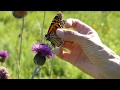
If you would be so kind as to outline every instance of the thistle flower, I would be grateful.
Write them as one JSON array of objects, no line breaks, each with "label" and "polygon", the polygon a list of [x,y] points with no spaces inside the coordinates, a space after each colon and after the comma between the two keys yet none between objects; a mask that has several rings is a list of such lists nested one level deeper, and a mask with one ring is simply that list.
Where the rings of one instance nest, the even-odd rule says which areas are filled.
[{"label": "thistle flower", "polygon": [[6,68],[2,66],[0,68],[0,79],[9,79],[9,74]]},{"label": "thistle flower", "polygon": [[35,57],[34,58],[34,63],[38,65],[43,65],[45,62],[47,57],[48,58],[52,58],[53,56],[52,50],[47,44],[41,43],[36,43],[38,44],[33,44],[32,47],[32,51],[36,53]]},{"label": "thistle flower", "polygon": [[7,51],[1,50],[0,53],[0,62],[2,62],[2,63],[6,61],[4,60],[7,60],[9,56],[9,53]]}]

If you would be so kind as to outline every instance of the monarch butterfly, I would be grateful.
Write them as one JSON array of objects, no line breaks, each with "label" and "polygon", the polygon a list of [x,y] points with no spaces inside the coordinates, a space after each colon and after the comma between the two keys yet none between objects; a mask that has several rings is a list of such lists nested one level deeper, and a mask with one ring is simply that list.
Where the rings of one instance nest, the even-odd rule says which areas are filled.
[{"label": "monarch butterfly", "polygon": [[13,11],[13,16],[17,18],[23,18],[26,14],[27,16],[27,11]]},{"label": "monarch butterfly", "polygon": [[64,20],[62,20],[62,14],[60,13],[58,13],[54,18],[52,21],[52,22],[48,30],[48,32],[45,36],[47,41],[48,39],[51,43],[53,47],[57,46],[57,47],[61,46],[64,42],[64,40],[63,40],[56,35],[56,30],[59,28],[63,28],[64,25],[66,21]]}]

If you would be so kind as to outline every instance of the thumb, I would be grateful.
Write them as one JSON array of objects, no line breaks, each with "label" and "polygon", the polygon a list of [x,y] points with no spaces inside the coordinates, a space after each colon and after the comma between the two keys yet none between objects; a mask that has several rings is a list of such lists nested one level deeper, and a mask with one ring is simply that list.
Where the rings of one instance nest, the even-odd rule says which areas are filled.
[{"label": "thumb", "polygon": [[66,41],[75,42],[79,44],[83,44],[86,40],[87,39],[87,35],[84,35],[72,30],[68,30],[58,29],[56,31],[57,36],[65,40]]}]

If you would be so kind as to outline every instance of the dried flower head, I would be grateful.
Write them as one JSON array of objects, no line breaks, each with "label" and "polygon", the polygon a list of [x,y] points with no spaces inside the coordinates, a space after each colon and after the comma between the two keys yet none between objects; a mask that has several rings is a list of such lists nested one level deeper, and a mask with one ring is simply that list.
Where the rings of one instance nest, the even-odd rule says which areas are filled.
[{"label": "dried flower head", "polygon": [[0,53],[0,62],[2,62],[2,63],[6,61],[4,60],[7,60],[9,56],[9,53],[7,51],[1,50]]},{"label": "dried flower head", "polygon": [[0,68],[0,79],[9,79],[9,74],[6,68],[2,66]]},{"label": "dried flower head", "polygon": [[16,18],[22,18],[26,16],[27,15],[27,11],[13,11],[13,16]]},{"label": "dried flower head", "polygon": [[46,56],[48,58],[52,58],[53,56],[52,49],[47,45],[49,44],[40,43],[36,43],[38,44],[33,44],[32,47],[32,51],[36,53],[35,57],[34,58],[34,63],[39,65],[43,65],[45,63],[46,59]]}]

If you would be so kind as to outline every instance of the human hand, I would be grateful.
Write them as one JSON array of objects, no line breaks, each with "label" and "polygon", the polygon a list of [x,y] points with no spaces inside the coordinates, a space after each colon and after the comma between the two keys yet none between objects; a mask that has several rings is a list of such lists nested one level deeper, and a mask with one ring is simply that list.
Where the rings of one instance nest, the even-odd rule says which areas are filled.
[{"label": "human hand", "polygon": [[63,45],[60,47],[58,52],[57,55],[59,57],[62,59],[67,61],[74,65],[86,73],[90,75],[95,78],[104,78],[106,74],[101,73],[103,72],[107,72],[105,71],[105,67],[109,66],[108,62],[106,62],[107,60],[112,59],[116,57],[118,58],[118,56],[111,50],[102,43],[96,31],[92,28],[86,24],[77,19],[75,19],[69,18],[71,19],[67,19],[65,26],[67,28],[72,28],[75,30],[69,30],[57,29],[56,34],[65,41]]}]

